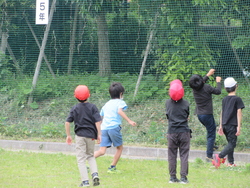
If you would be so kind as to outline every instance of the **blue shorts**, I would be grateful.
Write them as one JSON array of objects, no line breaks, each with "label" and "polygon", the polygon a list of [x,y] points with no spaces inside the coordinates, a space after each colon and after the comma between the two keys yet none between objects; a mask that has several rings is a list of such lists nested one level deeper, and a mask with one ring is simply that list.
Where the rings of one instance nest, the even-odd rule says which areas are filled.
[{"label": "blue shorts", "polygon": [[119,125],[117,128],[106,130],[102,130],[102,141],[101,139],[100,147],[111,147],[113,142],[113,146],[116,147],[121,146],[123,144],[121,130],[122,129]]}]

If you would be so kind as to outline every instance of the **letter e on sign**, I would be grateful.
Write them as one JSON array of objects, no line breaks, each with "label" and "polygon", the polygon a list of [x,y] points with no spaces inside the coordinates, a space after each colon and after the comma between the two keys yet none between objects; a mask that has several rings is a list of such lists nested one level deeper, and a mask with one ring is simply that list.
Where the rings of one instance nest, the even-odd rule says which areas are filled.
[{"label": "letter e on sign", "polygon": [[36,24],[44,25],[48,24],[48,19],[49,15],[48,17],[49,11],[49,0],[36,0]]}]

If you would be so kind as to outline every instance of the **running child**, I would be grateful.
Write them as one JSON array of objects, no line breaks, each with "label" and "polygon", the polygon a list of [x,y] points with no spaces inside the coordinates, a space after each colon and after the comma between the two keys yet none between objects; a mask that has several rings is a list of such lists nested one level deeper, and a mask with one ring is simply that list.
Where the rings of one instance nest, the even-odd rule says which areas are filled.
[{"label": "running child", "polygon": [[115,82],[110,85],[109,91],[111,98],[102,108],[100,114],[101,115],[103,119],[101,125],[102,136],[102,140],[100,144],[100,150],[96,151],[94,155],[96,158],[105,154],[107,148],[111,147],[112,143],[115,148],[117,149],[110,167],[108,169],[108,173],[114,173],[118,172],[116,168],[116,166],[121,156],[123,149],[123,141],[121,131],[122,118],[126,120],[130,125],[135,126],[136,126],[136,123],[128,118],[128,117],[124,111],[125,110],[127,109],[127,104],[123,101],[124,88],[121,83],[117,82]]},{"label": "running child", "polygon": [[100,127],[101,121],[101,117],[97,108],[94,104],[87,102],[87,100],[90,96],[90,93],[88,87],[84,85],[80,85],[76,87],[74,94],[75,98],[80,102],[73,107],[72,107],[68,116],[65,123],[65,128],[67,136],[66,141],[67,145],[72,143],[72,138],[70,134],[70,123],[74,122],[75,127],[74,127],[76,147],[76,153],[78,165],[82,182],[79,187],[83,187],[90,186],[89,181],[88,173],[86,165],[86,161],[88,161],[90,170],[92,175],[93,186],[97,186],[100,184],[99,179],[97,166],[95,157],[94,156],[95,142],[96,138],[99,144],[101,140],[101,132]]},{"label": "running child", "polygon": [[243,102],[241,98],[237,96],[236,95],[236,91],[238,87],[237,83],[233,77],[227,77],[224,82],[224,86],[228,94],[223,100],[222,103],[222,110],[221,114],[219,130],[218,131],[219,135],[225,135],[228,143],[224,148],[219,154],[214,154],[212,163],[216,168],[220,167],[220,164],[225,162],[225,156],[229,157],[228,158],[228,166],[232,167],[236,166],[234,162],[234,149],[236,146],[237,141],[237,137],[240,135],[241,127],[242,113],[242,109],[245,107]]}]

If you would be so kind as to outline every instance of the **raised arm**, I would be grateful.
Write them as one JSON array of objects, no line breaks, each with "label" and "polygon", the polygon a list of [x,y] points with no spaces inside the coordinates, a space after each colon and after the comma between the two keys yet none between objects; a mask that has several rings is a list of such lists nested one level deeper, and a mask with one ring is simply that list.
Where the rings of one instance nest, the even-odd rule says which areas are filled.
[{"label": "raised arm", "polygon": [[218,77],[216,77],[216,82],[217,86],[214,88],[213,89],[212,93],[216,95],[222,94],[221,93],[221,77],[216,76]]},{"label": "raised arm", "polygon": [[209,77],[210,76],[214,74],[215,73],[215,69],[210,69],[206,75],[207,76]]},{"label": "raised arm", "polygon": [[208,82],[206,81],[209,80],[209,76],[213,75],[215,71],[215,69],[210,69],[208,72],[203,78],[204,83]]}]

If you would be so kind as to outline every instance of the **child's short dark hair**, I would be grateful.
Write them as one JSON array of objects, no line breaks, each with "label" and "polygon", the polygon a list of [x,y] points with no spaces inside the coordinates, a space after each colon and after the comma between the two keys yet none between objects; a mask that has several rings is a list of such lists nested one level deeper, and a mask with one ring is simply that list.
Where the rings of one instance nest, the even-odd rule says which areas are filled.
[{"label": "child's short dark hair", "polygon": [[234,86],[229,88],[225,88],[228,93],[234,92],[236,89],[237,85]]},{"label": "child's short dark hair", "polygon": [[80,102],[83,103],[86,101],[87,101],[87,99],[85,100],[76,99]]},{"label": "child's short dark hair", "polygon": [[193,89],[197,91],[203,88],[204,84],[204,82],[202,76],[197,74],[193,74],[195,75],[192,75],[189,81],[189,86]]},{"label": "child's short dark hair", "polygon": [[121,83],[117,82],[115,82],[111,84],[109,90],[110,95],[112,99],[119,98],[120,98],[120,94],[125,92],[125,90]]}]

